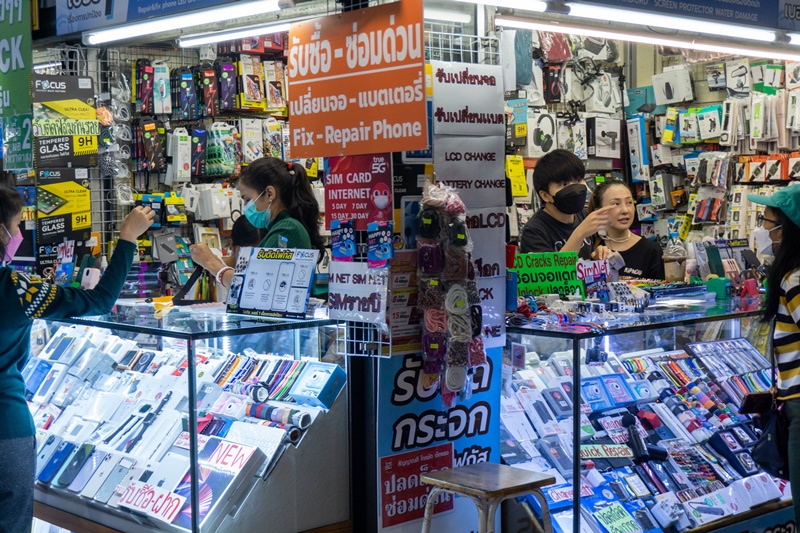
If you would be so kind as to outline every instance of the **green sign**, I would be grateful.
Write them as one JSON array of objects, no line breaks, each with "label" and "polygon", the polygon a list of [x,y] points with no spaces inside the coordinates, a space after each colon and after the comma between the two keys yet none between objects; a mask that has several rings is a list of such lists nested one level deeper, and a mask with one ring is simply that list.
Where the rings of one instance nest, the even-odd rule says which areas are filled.
[{"label": "green sign", "polygon": [[578,256],[577,252],[549,252],[545,253],[538,253],[518,254],[515,259],[514,270],[518,275],[518,296],[530,295],[559,294],[564,297],[576,294],[584,296],[584,282],[577,277],[577,264]]},{"label": "green sign", "polygon": [[31,35],[31,2],[26,0],[5,0],[3,9],[0,9],[0,116],[4,117],[30,113],[31,104],[30,89],[30,77],[32,68]]},{"label": "green sign", "polygon": [[32,125],[32,116],[29,109],[28,114],[10,116],[3,118],[3,164],[5,170],[24,170],[33,168],[33,148]]},{"label": "green sign", "polygon": [[625,509],[620,503],[614,503],[611,506],[595,511],[594,516],[601,525],[610,533],[633,533],[641,531],[641,528],[630,514]]}]

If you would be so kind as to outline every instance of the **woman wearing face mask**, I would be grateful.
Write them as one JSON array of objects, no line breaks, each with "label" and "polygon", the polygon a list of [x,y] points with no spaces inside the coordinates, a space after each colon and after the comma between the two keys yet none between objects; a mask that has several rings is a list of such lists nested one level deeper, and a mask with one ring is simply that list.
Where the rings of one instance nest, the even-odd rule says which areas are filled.
[{"label": "woman wearing face mask", "polygon": [[610,180],[596,185],[589,202],[588,212],[591,213],[601,208],[609,207],[613,208],[611,223],[605,231],[599,233],[599,241],[611,250],[619,253],[626,264],[619,272],[620,279],[656,279],[661,280],[665,279],[661,247],[658,243],[641,237],[631,232],[630,228],[634,220],[635,206],[631,192],[627,184],[620,180]]},{"label": "woman wearing face mask", "polygon": [[[800,450],[800,245],[800,186],[787,186],[769,196],[748,195],[749,201],[766,206],[763,216],[758,217],[763,231],[767,231],[775,249],[775,258],[768,272],[765,310],[763,320],[767,322],[775,321],[773,345],[778,371],[778,398],[784,401],[783,411],[789,423],[789,450]],[[789,453],[789,473],[794,501],[800,502],[800,454]],[[800,523],[800,505],[795,505],[796,523]]]},{"label": "woman wearing face mask", "polygon": [[[319,231],[319,208],[305,171],[301,165],[294,165],[272,157],[265,157],[255,161],[245,168],[240,179],[239,188],[243,199],[247,202],[242,213],[255,228],[266,230],[266,235],[257,246],[269,248],[279,248],[318,249],[324,254],[324,242]],[[202,242],[191,247],[193,261],[207,269],[224,287],[229,287],[234,270],[227,266]]]},{"label": "woman wearing face mask", "polygon": [[0,301],[4,305],[0,325],[0,531],[8,533],[30,533],[32,525],[35,464],[34,424],[25,397],[25,385],[21,372],[28,359],[32,323],[34,319],[43,318],[57,319],[72,316],[104,314],[110,311],[120,293],[137,249],[136,239],[151,226],[155,213],[148,207],[135,207],[122,223],[118,243],[104,274],[93,290],[57,286],[44,282],[40,278],[19,273],[7,266],[22,241],[19,225],[22,217],[23,200],[16,190],[0,185],[0,255],[3,259],[3,265],[0,269]]}]

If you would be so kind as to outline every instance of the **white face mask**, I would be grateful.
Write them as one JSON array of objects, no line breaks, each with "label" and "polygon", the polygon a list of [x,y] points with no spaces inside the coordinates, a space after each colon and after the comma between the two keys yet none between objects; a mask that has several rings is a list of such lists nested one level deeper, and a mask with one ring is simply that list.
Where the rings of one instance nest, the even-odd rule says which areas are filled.
[{"label": "white face mask", "polygon": [[757,228],[752,231],[753,243],[757,251],[765,258],[773,258],[775,254],[772,246],[779,244],[777,241],[773,241],[772,235],[776,230],[780,229],[780,225],[776,227],[768,230],[768,229],[761,227]]}]

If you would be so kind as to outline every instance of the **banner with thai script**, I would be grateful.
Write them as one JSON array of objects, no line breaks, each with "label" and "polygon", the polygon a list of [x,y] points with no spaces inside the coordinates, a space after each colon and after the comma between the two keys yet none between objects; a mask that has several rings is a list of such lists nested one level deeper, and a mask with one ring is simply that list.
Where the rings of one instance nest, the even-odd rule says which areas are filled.
[{"label": "banner with thai script", "polygon": [[334,319],[360,322],[386,324],[388,269],[370,269],[366,263],[332,261],[330,265],[329,289],[329,318]]},{"label": "banner with thai script", "polygon": [[292,157],[324,157],[418,150],[424,150],[428,145],[426,102],[424,75],[423,11],[421,0],[405,0],[361,10],[332,15],[292,24],[287,70],[290,99]]},{"label": "banner with thai script", "polygon": [[516,254],[514,269],[518,274],[518,296],[532,295],[537,296],[548,294],[558,294],[564,297],[576,294],[583,296],[585,293],[584,282],[578,278],[576,266],[578,258],[577,252],[547,252],[539,253]]},{"label": "banner with thai script", "polygon": [[501,66],[432,61],[433,103],[432,121],[435,135],[501,135],[505,141],[505,121],[502,70]]},{"label": "banner with thai script", "polygon": [[[441,394],[436,387],[426,389],[422,354],[412,354],[379,360],[379,370],[377,429],[379,502],[379,530],[395,533],[418,533],[431,486],[419,484],[419,476],[427,472],[482,462],[500,462],[500,409],[499,392],[501,384],[502,348],[487,349],[488,364],[477,367],[472,379],[472,397],[449,408],[443,404]],[[473,531],[478,519],[474,504],[466,498],[455,498],[443,493],[436,502],[431,531]]]}]

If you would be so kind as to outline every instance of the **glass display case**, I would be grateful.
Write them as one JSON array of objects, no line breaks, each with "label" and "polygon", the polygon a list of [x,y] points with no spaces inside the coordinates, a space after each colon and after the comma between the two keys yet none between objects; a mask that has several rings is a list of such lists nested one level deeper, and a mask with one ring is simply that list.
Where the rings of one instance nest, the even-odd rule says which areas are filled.
[{"label": "glass display case", "polygon": [[[661,531],[669,521],[680,530],[699,527],[770,502],[773,508],[787,505],[790,496],[783,485],[768,476],[761,476],[765,488],[757,500],[742,502],[736,485],[759,473],[748,452],[758,437],[751,418],[738,412],[744,393],[769,388],[769,363],[753,345],[764,347],[767,331],[758,318],[758,304],[726,301],[718,303],[677,302],[652,306],[643,313],[621,313],[595,323],[565,325],[517,319],[517,323],[508,327],[507,363],[514,369],[503,385],[501,454],[506,463],[555,473],[558,483],[545,492],[556,531],[571,532],[625,530]],[[582,480],[580,491],[573,491],[574,480]],[[538,503],[531,498],[529,505],[537,512]],[[625,523],[633,529],[613,529]]]},{"label": "glass display case", "polygon": [[[92,524],[128,532],[177,531],[205,532],[255,530],[270,522],[270,531],[298,531],[349,520],[350,511],[347,427],[346,368],[336,349],[340,333],[339,322],[326,319],[286,320],[227,314],[224,310],[175,308],[161,317],[151,304],[120,301],[109,315],[37,322],[32,332],[32,355],[23,372],[29,404],[37,430],[36,515],[53,523],[71,524],[76,517]],[[307,502],[314,502],[315,513],[306,513]]]}]

